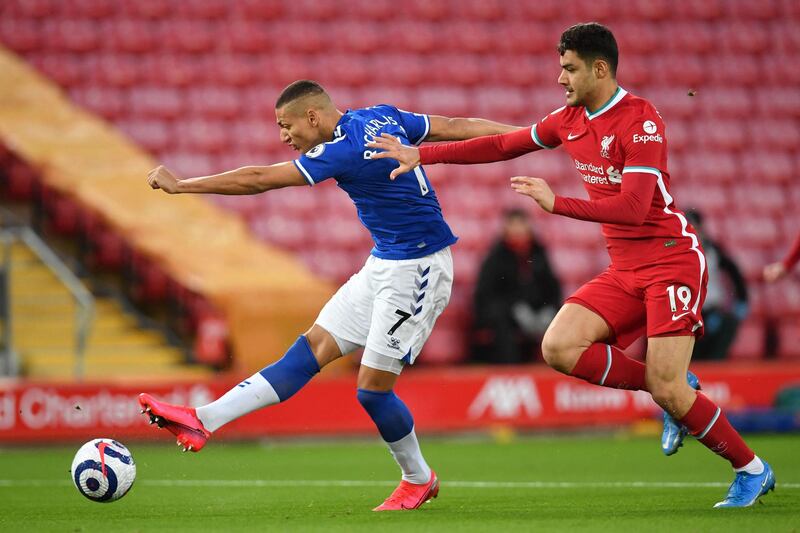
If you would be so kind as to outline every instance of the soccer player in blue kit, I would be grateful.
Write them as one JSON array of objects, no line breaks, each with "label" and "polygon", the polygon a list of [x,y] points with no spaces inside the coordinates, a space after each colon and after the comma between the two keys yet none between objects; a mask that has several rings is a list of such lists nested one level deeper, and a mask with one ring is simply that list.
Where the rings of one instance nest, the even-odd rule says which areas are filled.
[{"label": "soccer player in blue kit", "polygon": [[312,186],[332,176],[355,204],[360,220],[371,233],[375,245],[363,268],[346,282],[323,308],[312,327],[297,339],[281,359],[246,379],[214,402],[196,409],[162,403],[148,394],[140,394],[139,402],[152,421],[174,433],[184,450],[199,451],[213,432],[228,422],[260,408],[288,400],[327,364],[362,347],[364,351],[357,381],[357,398],[375,424],[402,472],[402,482],[375,511],[414,509],[438,495],[439,480],[422,456],[410,411],[392,390],[404,366],[415,362],[435,323],[449,301],[453,280],[453,266],[450,247],[457,240],[444,219],[435,193],[421,166],[391,181],[389,176],[397,164],[385,159],[372,159],[373,151],[365,145],[381,133],[391,134],[404,143],[417,145],[423,141],[460,140],[512,131],[515,127],[480,119],[450,118],[406,112],[386,104],[341,113],[318,83],[302,79],[289,85],[276,100],[276,115],[282,141],[302,153],[297,160],[266,166],[249,166],[211,176],[180,179],[162,165],[150,172],[148,182],[152,188],[171,193],[255,194],[288,186]]}]

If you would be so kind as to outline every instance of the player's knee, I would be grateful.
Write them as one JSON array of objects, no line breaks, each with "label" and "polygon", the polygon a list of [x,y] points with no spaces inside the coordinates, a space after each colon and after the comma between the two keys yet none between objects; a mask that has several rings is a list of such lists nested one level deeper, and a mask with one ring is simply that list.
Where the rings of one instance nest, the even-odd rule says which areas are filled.
[{"label": "player's knee", "polygon": [[666,410],[671,412],[671,407],[676,405],[679,401],[685,388],[689,386],[685,384],[676,383],[655,379],[650,379],[647,384],[651,395],[654,401],[660,406]]},{"label": "player's knee", "polygon": [[552,330],[548,330],[545,334],[541,344],[542,354],[545,361],[549,366],[562,372],[568,372],[574,366],[573,355],[575,348],[573,344],[567,339]]}]

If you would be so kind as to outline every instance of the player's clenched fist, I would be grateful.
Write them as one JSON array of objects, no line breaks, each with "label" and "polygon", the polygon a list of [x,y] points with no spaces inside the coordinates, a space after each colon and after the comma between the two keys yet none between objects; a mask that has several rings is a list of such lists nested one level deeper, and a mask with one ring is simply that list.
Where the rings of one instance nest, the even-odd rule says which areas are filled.
[{"label": "player's clenched fist", "polygon": [[550,213],[553,212],[555,198],[554,194],[545,180],[540,178],[524,176],[516,176],[511,178],[511,186],[513,190],[521,194],[529,196],[535,200],[543,209]]},{"label": "player's clenched fist", "polygon": [[170,194],[177,193],[178,178],[162,164],[149,172],[148,177],[148,184],[154,189],[161,189]]}]

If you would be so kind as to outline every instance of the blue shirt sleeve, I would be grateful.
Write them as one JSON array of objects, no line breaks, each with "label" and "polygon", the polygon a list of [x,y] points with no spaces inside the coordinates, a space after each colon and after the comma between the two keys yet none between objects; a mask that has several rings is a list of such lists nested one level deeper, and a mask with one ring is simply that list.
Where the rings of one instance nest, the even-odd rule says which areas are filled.
[{"label": "blue shirt sleeve", "polygon": [[329,178],[342,175],[350,168],[356,155],[362,155],[355,153],[345,133],[331,141],[317,145],[294,161],[295,165],[311,186]]},{"label": "blue shirt sleeve", "polygon": [[405,129],[408,139],[412,144],[417,145],[421,144],[427,136],[430,130],[430,121],[428,115],[415,113],[410,112],[398,109],[398,115],[400,119],[401,126]]}]

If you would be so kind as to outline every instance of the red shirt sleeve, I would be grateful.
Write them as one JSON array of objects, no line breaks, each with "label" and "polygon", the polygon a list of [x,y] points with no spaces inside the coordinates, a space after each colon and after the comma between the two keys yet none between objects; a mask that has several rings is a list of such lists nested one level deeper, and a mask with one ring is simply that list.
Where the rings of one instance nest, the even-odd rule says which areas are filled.
[{"label": "red shirt sleeve", "polygon": [[421,164],[426,165],[438,163],[472,164],[485,163],[507,160],[540,149],[533,141],[531,128],[526,128],[502,134],[474,138],[469,140],[435,144],[422,146],[419,150]]},{"label": "red shirt sleeve", "polygon": [[630,225],[642,225],[649,211],[655,191],[657,177],[651,174],[641,173],[627,176],[622,182],[620,194],[597,200],[588,200],[556,196],[554,206],[553,213],[577,219],[602,223]]},{"label": "red shirt sleeve", "polygon": [[799,234],[795,241],[791,250],[783,262],[786,271],[790,271],[800,260],[800,236]]},{"label": "red shirt sleeve", "polygon": [[472,164],[496,162],[511,159],[541,149],[550,149],[562,144],[558,135],[562,107],[544,118],[538,123],[529,128],[525,128],[508,133],[474,138],[470,140],[427,145],[420,148],[420,161],[422,165],[441,163]]}]

